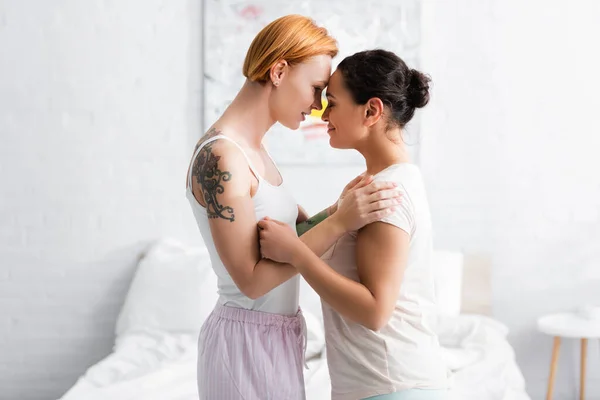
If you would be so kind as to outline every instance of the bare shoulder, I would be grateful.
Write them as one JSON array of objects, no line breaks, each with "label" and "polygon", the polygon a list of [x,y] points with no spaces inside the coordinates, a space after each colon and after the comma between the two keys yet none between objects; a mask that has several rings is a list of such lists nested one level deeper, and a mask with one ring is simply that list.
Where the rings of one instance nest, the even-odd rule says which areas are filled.
[{"label": "bare shoulder", "polygon": [[[193,176],[200,172],[217,172],[216,170],[224,171],[226,169],[233,169],[242,168],[247,169],[247,163],[240,150],[236,145],[229,140],[220,138],[203,145],[194,162]],[[201,145],[201,142],[197,147]]]},{"label": "bare shoulder", "polygon": [[199,139],[195,147],[194,152],[198,149],[199,145],[200,146],[208,140],[212,138],[223,134],[221,130],[213,126]]},{"label": "bare shoulder", "polygon": [[246,161],[235,144],[223,139],[218,139],[207,144],[202,147],[193,163],[192,170],[192,192],[203,206],[217,205],[221,201],[225,199],[249,195],[251,182],[248,172]]}]

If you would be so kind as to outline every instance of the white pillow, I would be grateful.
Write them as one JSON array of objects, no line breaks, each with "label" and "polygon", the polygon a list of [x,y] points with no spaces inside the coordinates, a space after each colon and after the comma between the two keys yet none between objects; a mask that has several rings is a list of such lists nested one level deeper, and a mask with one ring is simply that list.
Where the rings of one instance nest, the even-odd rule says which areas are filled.
[{"label": "white pillow", "polygon": [[460,315],[461,309],[462,285],[463,275],[463,266],[464,258],[462,253],[450,251],[434,250],[432,256],[432,265],[434,276],[434,281],[435,289],[438,305],[438,311],[441,315],[452,316]]},{"label": "white pillow", "polygon": [[154,244],[140,261],[115,327],[117,337],[129,332],[155,330],[198,334],[202,324],[212,310],[218,299],[216,277],[212,270],[208,251],[204,248],[187,248],[172,239],[164,239]]}]

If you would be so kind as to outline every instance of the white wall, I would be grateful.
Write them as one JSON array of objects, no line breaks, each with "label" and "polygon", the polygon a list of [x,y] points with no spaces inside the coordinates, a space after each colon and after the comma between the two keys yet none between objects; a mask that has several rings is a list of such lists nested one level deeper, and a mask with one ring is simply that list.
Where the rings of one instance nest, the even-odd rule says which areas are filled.
[{"label": "white wall", "polygon": [[192,139],[200,130],[201,40],[200,1],[123,0],[115,1],[24,0],[0,2],[0,260],[0,399],[45,400],[59,397],[87,367],[106,355],[111,350],[115,319],[133,271],[133,253],[129,263],[117,262],[126,246],[165,234],[199,241],[184,194],[184,180]]},{"label": "white wall", "polygon": [[[456,0],[451,2],[425,1],[423,69],[432,75],[434,84],[433,101],[424,114],[421,160],[429,190],[438,246],[489,255],[493,263],[493,314],[511,328],[511,339],[528,382],[528,390],[533,399],[544,398],[550,361],[551,339],[535,332],[535,318],[546,313],[570,310],[587,302],[600,305],[600,224],[600,137],[597,127],[600,86],[600,60],[598,41],[600,37],[600,3],[593,0],[557,1]],[[555,400],[576,398],[578,384],[578,343],[567,341],[563,345],[556,385]],[[597,341],[592,341],[589,351],[588,398],[600,398],[600,361]]]}]

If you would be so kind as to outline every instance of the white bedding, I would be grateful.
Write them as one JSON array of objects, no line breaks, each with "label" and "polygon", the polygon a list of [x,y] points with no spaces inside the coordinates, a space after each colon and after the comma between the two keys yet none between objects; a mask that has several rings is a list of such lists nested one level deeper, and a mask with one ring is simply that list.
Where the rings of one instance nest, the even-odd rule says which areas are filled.
[{"label": "white bedding", "polygon": [[[196,355],[197,347],[195,335],[149,331],[128,334],[120,338],[114,352],[105,359],[90,368],[61,400],[197,400],[196,373]],[[436,328],[440,335],[440,340],[444,347],[448,362],[454,372],[454,383],[451,400],[530,400],[526,393],[523,377],[514,360],[513,350],[506,340],[506,330],[500,323],[482,316],[441,317]],[[308,360],[309,369],[305,371],[305,377],[308,400],[328,400],[330,388],[326,361],[323,355],[315,355]],[[324,346],[321,335],[311,335],[309,346],[313,351]]]}]

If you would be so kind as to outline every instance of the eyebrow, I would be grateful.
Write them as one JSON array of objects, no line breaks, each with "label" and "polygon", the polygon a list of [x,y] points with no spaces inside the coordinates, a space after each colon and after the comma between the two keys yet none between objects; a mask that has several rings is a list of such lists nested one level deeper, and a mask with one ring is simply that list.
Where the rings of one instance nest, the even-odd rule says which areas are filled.
[{"label": "eyebrow", "polygon": [[327,98],[331,97],[331,98],[335,99],[335,97],[332,93],[328,92],[326,92],[326,97],[329,97]]}]

